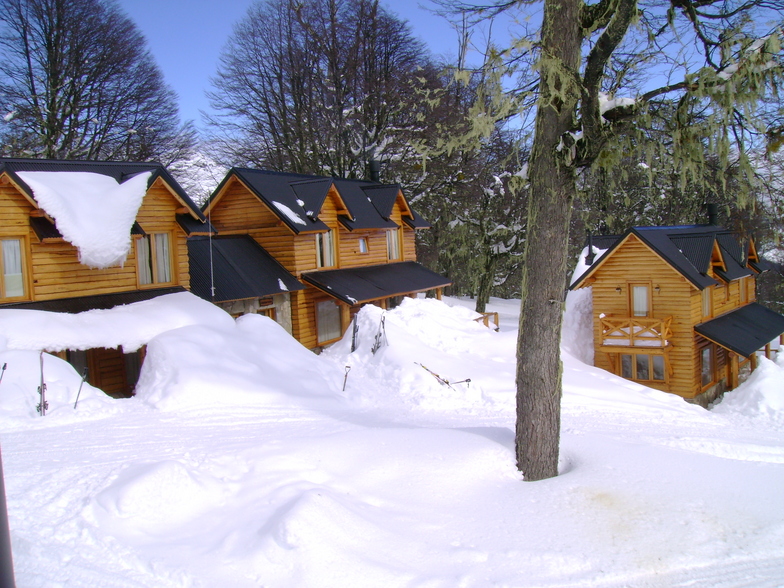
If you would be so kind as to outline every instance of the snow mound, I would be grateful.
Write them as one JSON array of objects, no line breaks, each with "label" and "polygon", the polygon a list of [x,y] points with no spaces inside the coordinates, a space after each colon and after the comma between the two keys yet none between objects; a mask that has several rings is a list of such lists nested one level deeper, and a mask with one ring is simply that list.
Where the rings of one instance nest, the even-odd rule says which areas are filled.
[{"label": "snow mound", "polygon": [[232,325],[193,325],[165,332],[150,341],[136,390],[137,397],[157,408],[167,410],[200,406],[234,405],[241,404],[288,405],[299,400],[315,407],[319,400],[338,399],[340,374],[336,367],[304,348],[273,320],[264,316],[248,314],[241,317]]},{"label": "snow mound", "polygon": [[[0,386],[0,418],[4,427],[15,426],[28,426],[32,419],[42,424],[60,424],[69,420],[80,420],[86,417],[106,416],[119,410],[122,404],[85,382],[82,386],[82,378],[69,363],[55,356],[32,351],[6,350],[0,353],[0,367],[6,366]],[[35,408],[40,404],[41,364],[42,359],[46,386],[45,395],[48,406],[44,419]],[[77,409],[73,409],[78,397]]]},{"label": "snow mound", "polygon": [[758,357],[758,365],[745,382],[732,391],[726,393],[720,403],[714,406],[713,411],[720,414],[741,414],[751,418],[760,417],[776,421],[784,425],[784,368],[769,360],[764,357]]},{"label": "snow mound", "polygon": [[0,331],[4,334],[7,348],[16,349],[58,351],[69,349],[80,350],[103,347],[108,348],[122,347],[125,353],[137,350],[158,334],[187,325],[200,324],[231,326],[233,322],[229,315],[214,305],[188,292],[180,292],[161,296],[148,300],[120,306],[105,310],[94,310],[73,314],[21,309],[0,309]]},{"label": "snow mound", "polygon": [[63,238],[78,249],[80,262],[93,268],[105,268],[123,264],[129,254],[132,242],[130,232],[147,190],[147,184],[152,172],[143,172],[120,184],[112,177],[96,173],[72,172],[17,172],[21,179],[30,187],[39,206],[54,219]]},{"label": "snow mound", "polygon": [[[514,334],[497,333],[474,320],[479,314],[459,306],[453,307],[434,299],[416,299],[406,298],[399,307],[387,312],[372,305],[365,305],[356,316],[357,325],[356,350],[351,353],[352,329],[348,330],[343,339],[324,352],[325,356],[348,369],[346,392],[349,399],[362,406],[395,406],[405,409],[420,408],[438,410],[468,409],[495,406],[507,394],[491,395],[484,391],[489,389],[505,391],[514,378],[503,358],[514,350]],[[478,366],[488,357],[498,362],[498,369],[492,374]]]},{"label": "snow mound", "polygon": [[117,478],[94,497],[92,506],[95,519],[105,533],[128,538],[151,535],[158,536],[169,534],[175,529],[191,522],[195,522],[221,498],[221,490],[214,480],[201,480],[202,476],[184,463],[176,460],[167,460],[158,462],[133,464],[119,474]]}]

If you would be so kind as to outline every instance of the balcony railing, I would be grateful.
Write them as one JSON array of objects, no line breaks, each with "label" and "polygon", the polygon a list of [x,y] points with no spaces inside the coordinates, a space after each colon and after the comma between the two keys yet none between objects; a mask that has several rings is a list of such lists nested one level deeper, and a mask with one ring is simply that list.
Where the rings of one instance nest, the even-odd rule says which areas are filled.
[{"label": "balcony railing", "polygon": [[671,325],[672,317],[662,319],[642,317],[615,317],[607,315],[600,318],[602,329],[602,345],[607,346],[640,347],[666,347],[672,335]]}]

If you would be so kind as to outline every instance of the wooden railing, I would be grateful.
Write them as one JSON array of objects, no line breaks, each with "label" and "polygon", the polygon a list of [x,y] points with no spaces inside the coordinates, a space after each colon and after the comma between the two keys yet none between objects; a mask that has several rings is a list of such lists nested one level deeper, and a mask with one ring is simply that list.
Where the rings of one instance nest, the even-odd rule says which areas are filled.
[{"label": "wooden railing", "polygon": [[608,315],[600,318],[602,329],[602,344],[606,346],[647,347],[665,347],[672,336],[671,324],[672,317],[661,319],[641,317],[615,317]]},{"label": "wooden railing", "polygon": [[481,314],[483,315],[473,320],[477,322],[482,322],[486,327],[490,328],[490,320],[492,319],[494,326],[494,330],[499,331],[499,312],[486,312]]}]

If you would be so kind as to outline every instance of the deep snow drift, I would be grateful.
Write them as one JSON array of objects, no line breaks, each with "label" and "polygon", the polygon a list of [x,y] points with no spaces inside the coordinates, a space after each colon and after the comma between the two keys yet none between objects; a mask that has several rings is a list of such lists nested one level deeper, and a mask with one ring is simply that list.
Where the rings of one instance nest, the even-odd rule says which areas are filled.
[{"label": "deep snow drift", "polygon": [[[0,385],[0,429],[18,587],[323,586],[780,586],[784,573],[784,470],[783,367],[769,361],[711,412],[617,377],[579,361],[589,355],[584,326],[591,300],[570,294],[564,337],[564,384],[561,476],[544,482],[524,483],[514,465],[514,363],[517,302],[493,300],[491,310],[501,311],[502,329],[496,333],[475,322],[469,301],[408,300],[391,312],[367,306],[358,315],[358,349],[352,353],[350,335],[318,357],[305,350],[269,319],[251,315],[235,322],[213,314],[209,304],[190,299],[187,324],[152,335],[136,398],[114,401],[95,389],[82,390],[78,408],[72,408],[80,377],[66,363],[44,355],[51,411],[43,419],[35,414],[40,356],[35,350],[7,349],[0,357],[9,366]],[[146,313],[125,311],[142,329]],[[76,321],[71,336],[87,338]]]}]

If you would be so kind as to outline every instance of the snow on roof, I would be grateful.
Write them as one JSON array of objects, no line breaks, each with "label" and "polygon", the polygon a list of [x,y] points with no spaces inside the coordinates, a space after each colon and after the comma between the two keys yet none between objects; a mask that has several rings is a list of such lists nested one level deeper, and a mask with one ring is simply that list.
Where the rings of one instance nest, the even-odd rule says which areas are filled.
[{"label": "snow on roof", "polygon": [[290,208],[284,204],[273,200],[272,204],[293,223],[298,224],[307,225],[307,223],[295,212]]},{"label": "snow on roof", "polygon": [[61,351],[66,349],[83,350],[94,348],[115,348],[122,346],[124,352],[135,351],[161,333],[189,325],[204,324],[216,326],[233,324],[233,318],[217,307],[188,292],[180,292],[106,310],[93,310],[74,314],[22,309],[0,309],[0,331],[7,341],[0,341],[0,349]]},{"label": "snow on roof", "polygon": [[64,172],[17,172],[19,176],[31,189],[38,204],[54,221],[63,238],[78,249],[80,262],[93,268],[104,268],[123,264],[131,248],[130,232],[146,191],[151,172],[140,173],[120,184],[112,177],[97,173],[68,171]]}]

